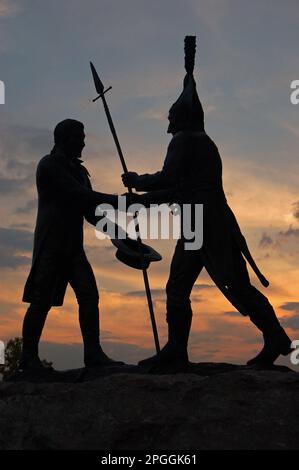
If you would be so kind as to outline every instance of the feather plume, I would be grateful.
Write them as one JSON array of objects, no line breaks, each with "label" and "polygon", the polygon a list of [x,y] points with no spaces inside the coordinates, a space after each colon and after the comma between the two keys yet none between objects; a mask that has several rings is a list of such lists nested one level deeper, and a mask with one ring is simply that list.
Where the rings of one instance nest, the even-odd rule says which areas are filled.
[{"label": "feather plume", "polygon": [[194,66],[195,62],[196,42],[196,36],[186,36],[185,39],[184,44],[185,44],[184,48],[185,54],[185,67],[187,74],[193,74]]}]

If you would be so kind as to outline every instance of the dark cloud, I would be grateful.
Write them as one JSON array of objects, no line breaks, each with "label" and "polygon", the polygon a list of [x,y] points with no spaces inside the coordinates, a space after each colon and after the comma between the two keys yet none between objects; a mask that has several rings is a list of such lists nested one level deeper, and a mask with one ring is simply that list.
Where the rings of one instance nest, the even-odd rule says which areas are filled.
[{"label": "dark cloud", "polygon": [[37,199],[33,200],[30,200],[23,206],[16,209],[16,213],[20,214],[24,214],[31,213],[32,211],[37,209]]},{"label": "dark cloud", "polygon": [[299,302],[287,302],[280,306],[280,308],[287,311],[291,311],[299,314]]},{"label": "dark cloud", "polygon": [[223,313],[223,315],[231,317],[238,317],[238,318],[240,317],[240,313],[237,311],[227,311]]},{"label": "dark cloud", "polygon": [[293,204],[294,208],[293,210],[293,214],[296,219],[299,219],[299,201],[298,201],[294,203]]},{"label": "dark cloud", "polygon": [[[162,289],[151,289],[152,294],[157,297],[165,297],[166,295],[166,288]],[[128,296],[133,297],[144,297],[146,292],[142,291],[131,291],[124,294],[122,294]],[[201,284],[199,285],[194,285],[193,287],[193,291],[201,290],[206,289],[215,288],[215,285]],[[193,301],[199,301],[202,299],[198,296],[193,296]]]},{"label": "dark cloud", "polygon": [[193,290],[197,290],[208,289],[217,287],[215,285],[203,284],[196,284],[193,286]]},{"label": "dark cloud", "polygon": [[31,252],[33,243],[33,234],[29,231],[25,230],[21,230],[10,228],[0,228],[0,267],[7,267],[12,268],[29,264],[31,261],[31,256],[24,255],[24,252]]},{"label": "dark cloud", "polygon": [[[297,240],[299,237],[299,228],[294,228],[291,224],[287,230],[281,230],[274,233],[271,236],[265,232],[263,233],[261,238],[259,242],[259,247],[266,249],[274,250],[279,252],[283,249],[285,253],[291,251],[293,255],[298,254],[295,243],[297,244]],[[299,220],[299,201],[292,203],[293,209],[293,216]],[[267,252],[268,257],[271,256]]]},{"label": "dark cloud", "polygon": [[12,173],[19,178],[31,175],[33,171],[35,168],[35,162],[29,162],[19,161],[15,159],[11,159],[7,161],[6,165],[6,169]]},{"label": "dark cloud", "polygon": [[272,245],[273,245],[273,240],[270,236],[265,233],[263,233],[259,243],[259,246],[263,248],[266,248]]},{"label": "dark cloud", "polygon": [[0,194],[4,194],[17,193],[30,187],[35,183],[35,169],[38,162],[49,151],[52,144],[52,139],[51,134],[48,130],[16,125],[8,125],[0,122],[1,139],[0,152],[0,158],[2,165],[0,176]]},{"label": "dark cloud", "polygon": [[265,250],[264,257],[269,258],[271,253],[274,253],[293,262],[297,262],[299,252],[298,248],[299,228],[295,228],[291,225],[285,230],[281,230],[269,235],[267,233],[263,233],[259,243],[259,246]]},{"label": "dark cloud", "polygon": [[192,303],[202,302],[202,301],[204,298],[202,296],[191,294],[191,297]]},{"label": "dark cloud", "polygon": [[[139,290],[141,291],[132,291],[124,293],[123,295],[131,297],[143,297],[146,295],[144,290]],[[165,297],[166,294],[165,289],[151,289],[151,292],[153,296],[158,297]]]},{"label": "dark cloud", "polygon": [[284,327],[288,327],[294,330],[299,330],[299,302],[286,302],[286,303],[280,306],[280,308],[286,311],[292,312],[292,314],[293,315],[280,317],[281,322]]},{"label": "dark cloud", "polygon": [[299,318],[298,314],[287,317],[285,316],[280,318],[280,320],[281,324],[285,327],[287,327],[293,330],[299,330]]},{"label": "dark cloud", "polygon": [[53,143],[52,132],[47,129],[42,129],[34,127],[0,123],[1,135],[1,148],[0,153],[1,159],[11,163],[8,164],[13,168],[26,162],[34,162],[49,152]]},{"label": "dark cloud", "polygon": [[278,234],[279,236],[284,238],[295,237],[299,237],[299,229],[293,229],[293,227],[291,226],[285,231],[280,231]]},{"label": "dark cloud", "polygon": [[36,162],[19,162],[14,160],[6,162],[0,174],[0,193],[4,195],[12,193],[16,195],[25,190],[31,187],[35,182],[35,174]]},{"label": "dark cloud", "polygon": [[256,259],[258,262],[262,261],[266,259],[269,259],[270,258],[270,254],[268,253],[263,254],[265,255],[256,258]]},{"label": "dark cloud", "polygon": [[10,176],[7,176],[7,177],[2,174],[0,174],[0,194],[5,195],[9,194],[13,194],[18,195],[21,191],[24,192],[24,190],[28,189],[33,185],[34,181],[34,173],[24,177],[18,178],[14,178]]}]

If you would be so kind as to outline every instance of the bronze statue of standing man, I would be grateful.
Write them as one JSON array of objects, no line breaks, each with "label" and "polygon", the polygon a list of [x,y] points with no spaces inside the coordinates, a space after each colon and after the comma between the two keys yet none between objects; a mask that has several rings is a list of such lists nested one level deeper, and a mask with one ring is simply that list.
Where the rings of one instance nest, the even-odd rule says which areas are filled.
[{"label": "bronze statue of standing man", "polygon": [[67,285],[70,284],[75,293],[79,308],[79,320],[84,346],[84,362],[86,366],[121,365],[125,363],[113,361],[101,349],[99,337],[99,296],[95,276],[86,256],[83,245],[83,224],[85,219],[95,226],[100,218],[95,216],[95,207],[102,203],[107,203],[117,208],[118,196],[101,193],[92,190],[88,172],[82,164],[81,156],[85,143],[84,125],[80,122],[72,119],[66,119],[58,124],[54,131],[54,147],[49,155],[42,158],[37,167],[36,180],[38,195],[38,211],[34,239],[34,245],[32,266],[24,290],[23,301],[30,303],[23,324],[23,346],[20,369],[41,369],[43,365],[38,356],[38,346],[47,315],[52,306],[62,306]]},{"label": "bronze statue of standing man", "polygon": [[193,74],[195,54],[195,37],[188,35],[185,39],[185,63],[186,73],[183,91],[169,111],[169,125],[168,130],[173,136],[169,146],[162,170],[154,174],[137,175],[134,171],[122,176],[124,184],[149,193],[135,197],[135,201],[148,205],[157,200],[157,191],[166,190],[165,202],[174,201],[180,204],[203,204],[203,247],[196,250],[186,250],[184,238],[178,240],[171,264],[170,273],[166,288],[167,304],[168,341],[160,353],[139,363],[140,365],[179,364],[188,364],[187,347],[192,318],[190,295],[194,284],[203,268],[205,268],[217,286],[232,304],[244,315],[249,317],[251,321],[263,334],[264,346],[261,352],[246,364],[253,365],[272,365],[280,354],[286,355],[291,352],[291,341],[281,326],[273,308],[266,297],[251,284],[245,260],[247,260],[265,287],[268,283],[253,260],[235,217],[227,203],[222,184],[222,163],[217,147],[205,131],[204,120],[204,112],[196,90],[196,85]]}]

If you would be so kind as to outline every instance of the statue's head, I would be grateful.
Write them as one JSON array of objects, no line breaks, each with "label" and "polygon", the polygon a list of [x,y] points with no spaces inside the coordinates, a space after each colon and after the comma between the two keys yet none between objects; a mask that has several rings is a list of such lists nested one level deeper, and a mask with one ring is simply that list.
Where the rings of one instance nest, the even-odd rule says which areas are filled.
[{"label": "statue's head", "polygon": [[67,157],[72,158],[80,158],[85,144],[85,138],[84,125],[79,121],[72,119],[65,119],[57,124],[54,131],[54,140],[55,146],[60,148],[65,153]]},{"label": "statue's head", "polygon": [[193,75],[186,74],[184,81],[184,88],[181,94],[175,103],[170,108],[168,117],[169,123],[167,132],[174,134],[179,131],[186,130],[191,130],[204,131],[204,112],[196,90],[196,84]]}]

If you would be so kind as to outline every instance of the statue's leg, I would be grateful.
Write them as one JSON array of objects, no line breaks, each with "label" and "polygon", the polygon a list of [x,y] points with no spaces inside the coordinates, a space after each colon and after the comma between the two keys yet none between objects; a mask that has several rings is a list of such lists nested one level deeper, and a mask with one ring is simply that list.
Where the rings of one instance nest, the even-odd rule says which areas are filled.
[{"label": "statue's leg", "polygon": [[166,288],[167,299],[166,304],[167,309],[166,320],[168,324],[168,341],[159,354],[139,362],[139,365],[146,366],[156,363],[188,363],[188,354],[187,350],[189,334],[192,320],[192,311],[190,297],[191,292],[194,284],[203,267],[203,265],[198,251],[185,250],[183,240],[178,240],[170,268],[170,273]]},{"label": "statue's leg", "polygon": [[73,258],[70,269],[69,282],[75,293],[79,307],[79,320],[84,346],[84,364],[89,367],[93,366],[110,365],[121,365],[125,363],[119,361],[114,361],[107,356],[103,351],[100,345],[99,305],[99,296],[95,278],[92,268],[83,250]]},{"label": "statue's leg", "polygon": [[266,365],[273,364],[280,354],[286,355],[291,352],[290,346],[291,341],[281,326],[274,310],[267,298],[257,289],[251,285],[245,261],[240,252],[234,246],[234,280],[231,286],[231,291],[236,298],[244,305],[251,321],[263,333],[264,341],[264,346],[261,352],[255,357],[247,362],[248,365],[261,364]]},{"label": "statue's leg", "polygon": [[47,315],[50,309],[50,306],[41,304],[30,304],[23,321],[22,336],[22,352],[20,362],[20,369],[38,369],[43,367],[38,355],[38,346]]}]

